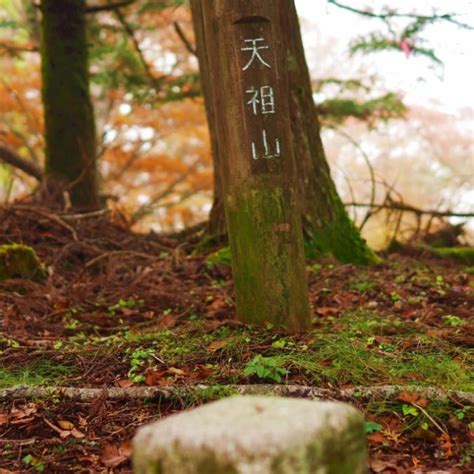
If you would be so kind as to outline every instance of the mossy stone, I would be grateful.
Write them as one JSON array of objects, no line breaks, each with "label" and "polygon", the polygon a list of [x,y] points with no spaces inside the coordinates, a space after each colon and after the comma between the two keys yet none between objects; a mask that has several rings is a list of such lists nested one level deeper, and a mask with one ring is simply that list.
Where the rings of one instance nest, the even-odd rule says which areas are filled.
[{"label": "mossy stone", "polygon": [[7,244],[3,245],[0,245],[0,281],[16,278],[21,278],[36,281],[42,281],[46,276],[45,270],[34,249],[28,246],[20,244]]},{"label": "mossy stone", "polygon": [[134,441],[133,461],[135,474],[312,474],[320,473],[335,474],[363,474],[367,473],[368,459],[363,417],[357,410],[347,404],[331,402],[321,402],[289,398],[254,396],[238,396],[221,400],[165,419],[139,429]]}]

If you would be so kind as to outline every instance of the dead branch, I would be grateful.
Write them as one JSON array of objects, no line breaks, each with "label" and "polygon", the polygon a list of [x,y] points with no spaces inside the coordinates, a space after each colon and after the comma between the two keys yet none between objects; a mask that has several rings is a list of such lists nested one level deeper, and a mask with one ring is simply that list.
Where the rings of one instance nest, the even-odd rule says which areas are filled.
[{"label": "dead branch", "polygon": [[20,44],[0,43],[0,51],[3,50],[10,54],[15,54],[28,52],[30,53],[39,51],[38,47],[33,45],[27,44],[22,45]]},{"label": "dead branch", "polygon": [[457,391],[446,391],[437,387],[430,387],[395,385],[387,385],[368,387],[356,387],[344,389],[324,389],[307,386],[291,385],[228,385],[216,386],[196,385],[194,386],[166,387],[135,387],[123,388],[117,387],[95,388],[63,387],[37,387],[19,386],[0,390],[0,400],[9,400],[60,397],[79,402],[91,401],[99,397],[117,401],[157,399],[167,400],[189,396],[203,396],[208,392],[214,390],[222,390],[226,393],[237,393],[241,395],[259,395],[293,397],[316,399],[339,399],[376,400],[384,400],[393,397],[404,391],[413,392],[431,400],[450,401],[467,404],[474,404],[474,393]]},{"label": "dead branch", "polygon": [[147,76],[151,86],[159,89],[159,82],[160,80],[155,77],[150,66],[145,58],[144,54],[142,50],[139,42],[137,38],[134,30],[128,22],[125,17],[119,9],[115,9],[114,13],[117,19],[126,33],[129,37],[132,42],[144,70]]},{"label": "dead branch", "polygon": [[101,12],[108,11],[116,10],[120,8],[128,6],[136,2],[134,1],[136,0],[122,0],[124,1],[117,2],[104,5],[90,6],[86,8],[85,13],[88,14],[93,14]]},{"label": "dead branch", "polygon": [[44,210],[38,208],[26,206],[19,205],[15,205],[12,209],[16,212],[16,211],[25,212],[36,214],[47,219],[48,220],[62,227],[71,233],[73,238],[75,242],[79,242],[78,236],[74,228],[62,220],[60,216]]},{"label": "dead branch", "polygon": [[362,203],[354,202],[349,202],[344,205],[350,207],[358,207],[379,209],[395,210],[405,212],[411,212],[417,215],[429,215],[437,217],[451,217],[472,218],[474,217],[474,213],[463,213],[451,211],[425,210],[420,209],[406,204],[402,204],[394,202],[381,204]]},{"label": "dead branch", "polygon": [[35,163],[25,159],[19,155],[14,151],[8,147],[4,145],[0,144],[0,161],[2,161],[13,167],[18,169],[22,171],[35,179],[40,182],[43,180],[43,175],[42,171],[39,166]]},{"label": "dead branch", "polygon": [[178,22],[173,23],[175,31],[188,51],[193,55],[196,57],[198,57],[196,48],[192,45],[190,40],[187,37]]},{"label": "dead branch", "polygon": [[367,10],[358,9],[348,5],[343,4],[336,0],[328,0],[328,3],[340,8],[366,17],[375,18],[385,21],[392,18],[404,18],[418,20],[444,21],[450,23],[465,29],[472,30],[474,29],[474,27],[468,24],[456,20],[454,14],[447,14],[419,15],[415,13],[399,13],[392,10],[388,10],[384,12],[377,13]]}]

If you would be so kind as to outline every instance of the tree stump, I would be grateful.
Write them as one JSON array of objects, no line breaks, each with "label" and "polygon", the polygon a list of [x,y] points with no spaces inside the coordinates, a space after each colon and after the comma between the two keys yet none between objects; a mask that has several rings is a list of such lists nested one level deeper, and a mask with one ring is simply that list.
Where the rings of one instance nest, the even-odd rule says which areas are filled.
[{"label": "tree stump", "polygon": [[249,396],[224,399],[159,421],[139,429],[134,441],[133,461],[135,474],[306,474],[314,473],[341,474],[361,474],[367,472],[368,460],[363,416],[350,405],[333,402],[324,402],[287,398]]}]

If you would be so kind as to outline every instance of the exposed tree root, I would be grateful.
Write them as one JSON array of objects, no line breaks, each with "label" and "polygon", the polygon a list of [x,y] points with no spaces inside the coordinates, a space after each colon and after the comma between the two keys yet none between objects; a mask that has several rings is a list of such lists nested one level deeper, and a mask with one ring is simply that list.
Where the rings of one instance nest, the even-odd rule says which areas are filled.
[{"label": "exposed tree root", "polygon": [[118,387],[96,388],[64,387],[35,387],[19,386],[0,390],[0,400],[10,400],[40,398],[61,397],[74,401],[85,402],[98,398],[113,400],[125,400],[169,399],[191,396],[202,397],[213,393],[217,395],[221,389],[222,393],[238,393],[242,395],[262,395],[330,399],[341,399],[356,398],[360,400],[380,400],[393,398],[403,391],[413,392],[431,400],[439,400],[450,401],[466,404],[474,404],[474,393],[458,391],[448,391],[435,387],[428,387],[396,385],[388,385],[368,387],[356,387],[344,389],[325,389],[306,386],[290,385],[222,385],[216,386],[196,385],[194,386],[170,387],[132,387],[122,388]]}]

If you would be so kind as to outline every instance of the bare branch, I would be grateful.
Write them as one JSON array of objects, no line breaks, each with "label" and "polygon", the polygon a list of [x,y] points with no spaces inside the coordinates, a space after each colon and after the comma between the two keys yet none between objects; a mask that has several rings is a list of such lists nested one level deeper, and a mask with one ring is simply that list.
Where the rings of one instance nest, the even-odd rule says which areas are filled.
[{"label": "bare branch", "polygon": [[176,32],[179,37],[189,52],[196,57],[198,57],[196,48],[192,46],[192,45],[190,41],[186,36],[179,23],[174,21],[173,25]]},{"label": "bare branch", "polygon": [[158,87],[158,80],[153,74],[149,64],[147,62],[142,51],[138,40],[133,29],[127,21],[125,17],[120,10],[116,9],[114,13],[116,17],[127,34],[130,38],[139,57],[140,61],[152,87]]},{"label": "bare branch", "polygon": [[362,203],[354,202],[345,203],[345,206],[350,207],[359,207],[366,208],[379,209],[396,210],[404,212],[409,212],[413,213],[417,215],[429,215],[437,217],[451,217],[472,218],[474,217],[474,213],[463,213],[451,211],[425,210],[420,209],[413,206],[403,204],[394,202],[381,204]]},{"label": "bare branch", "polygon": [[0,160],[15,168],[19,169],[30,176],[41,182],[43,179],[43,174],[41,169],[35,163],[25,159],[9,148],[7,146],[0,144]]},{"label": "bare branch", "polygon": [[5,51],[10,54],[15,54],[27,52],[38,52],[39,48],[36,46],[29,44],[24,44],[26,45],[8,43],[2,42],[4,43],[0,43],[0,51]]},{"label": "bare branch", "polygon": [[105,5],[90,6],[86,8],[85,13],[88,14],[94,14],[100,12],[116,10],[123,7],[128,6],[136,2],[134,1],[136,0],[124,0],[116,3],[112,3]]},{"label": "bare branch", "polygon": [[456,14],[444,14],[440,15],[436,14],[430,15],[418,15],[414,13],[398,13],[394,11],[388,11],[381,13],[376,13],[366,10],[359,9],[343,4],[336,0],[328,0],[328,3],[353,13],[372,18],[376,18],[386,22],[389,18],[404,18],[425,20],[442,21],[448,22],[465,29],[474,30],[473,26],[460,22],[455,19]]}]

